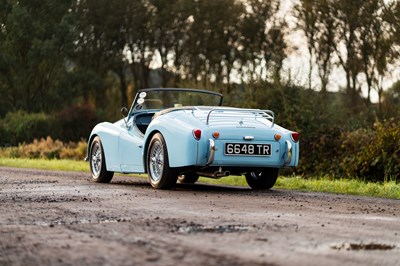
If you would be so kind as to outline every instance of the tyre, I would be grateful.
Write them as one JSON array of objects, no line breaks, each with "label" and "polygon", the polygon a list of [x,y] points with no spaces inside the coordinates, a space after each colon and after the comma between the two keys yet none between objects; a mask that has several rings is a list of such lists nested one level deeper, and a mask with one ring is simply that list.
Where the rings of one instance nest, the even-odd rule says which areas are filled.
[{"label": "tyre", "polygon": [[156,133],[152,138],[150,142],[147,154],[147,164],[148,178],[150,183],[152,187],[159,189],[168,189],[172,187],[176,184],[178,176],[176,171],[172,168],[169,167],[168,153],[165,141],[163,137],[160,133]]},{"label": "tyre", "polygon": [[92,176],[92,181],[99,183],[108,183],[112,180],[114,173],[114,172],[107,171],[106,166],[106,162],[104,154],[104,152],[101,141],[99,137],[95,137],[90,147],[90,156],[89,154],[90,162],[90,168]]},{"label": "tyre", "polygon": [[193,184],[197,182],[199,178],[199,175],[195,174],[184,174],[186,175],[181,175],[178,177],[178,181],[183,184]]},{"label": "tyre", "polygon": [[248,185],[253,189],[269,189],[273,187],[276,182],[277,179],[279,174],[279,169],[277,168],[265,168],[263,169],[258,171],[252,172],[250,172],[245,175]]}]

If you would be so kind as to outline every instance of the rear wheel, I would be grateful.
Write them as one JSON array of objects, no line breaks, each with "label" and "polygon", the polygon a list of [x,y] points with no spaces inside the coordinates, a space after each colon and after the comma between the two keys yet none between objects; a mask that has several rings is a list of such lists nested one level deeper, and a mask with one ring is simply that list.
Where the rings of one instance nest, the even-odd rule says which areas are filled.
[{"label": "rear wheel", "polygon": [[92,181],[100,183],[108,183],[112,180],[114,173],[114,172],[107,171],[106,167],[106,163],[105,159],[104,152],[101,141],[99,137],[95,137],[90,147],[90,166],[92,177]]},{"label": "rear wheel", "polygon": [[273,187],[276,182],[277,179],[279,174],[279,169],[277,168],[265,168],[263,169],[258,171],[252,172],[250,172],[245,175],[248,185],[253,189],[269,189]]},{"label": "rear wheel", "polygon": [[184,174],[186,175],[181,175],[178,177],[178,181],[181,183],[186,184],[193,184],[197,182],[199,178],[199,175],[195,174]]},{"label": "rear wheel", "polygon": [[161,189],[167,189],[173,187],[176,183],[178,176],[177,172],[172,168],[169,167],[168,153],[165,141],[163,137],[160,133],[156,133],[152,138],[149,145],[147,156],[147,162],[148,178],[150,183],[154,188]]}]

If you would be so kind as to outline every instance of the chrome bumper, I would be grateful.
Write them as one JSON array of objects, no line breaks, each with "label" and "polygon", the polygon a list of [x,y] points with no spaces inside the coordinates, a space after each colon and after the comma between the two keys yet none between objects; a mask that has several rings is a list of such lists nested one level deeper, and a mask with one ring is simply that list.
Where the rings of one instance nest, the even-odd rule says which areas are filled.
[{"label": "chrome bumper", "polygon": [[292,143],[290,141],[286,140],[286,152],[285,165],[291,164],[290,163],[292,159]]},{"label": "chrome bumper", "polygon": [[210,165],[214,160],[215,152],[216,151],[215,144],[214,140],[210,139],[209,140],[209,144],[208,159],[206,165]]}]

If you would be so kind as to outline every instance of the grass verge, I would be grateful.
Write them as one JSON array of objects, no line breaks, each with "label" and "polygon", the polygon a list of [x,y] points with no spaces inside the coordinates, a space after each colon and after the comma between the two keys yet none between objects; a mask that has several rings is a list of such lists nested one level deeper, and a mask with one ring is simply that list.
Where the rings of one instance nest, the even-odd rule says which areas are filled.
[{"label": "grass verge", "polygon": [[[332,180],[328,178],[318,178],[306,179],[294,176],[290,177],[281,177],[278,180],[275,186],[277,188],[297,190],[305,191],[324,192],[368,196],[390,198],[400,199],[400,184],[398,184],[394,181],[389,181],[382,183],[375,183],[358,180],[338,179]],[[89,164],[83,161],[65,160],[24,159],[0,158],[0,166],[41,169],[46,170],[79,171],[89,172]],[[217,180],[206,178],[200,178],[200,182],[212,184],[220,184],[236,186],[247,186],[247,184],[244,177],[238,176],[230,176]]]},{"label": "grass verge", "polygon": [[11,158],[4,158],[0,157],[0,166],[14,167],[19,168],[29,168],[47,170],[75,171],[83,171],[87,172],[90,171],[88,163],[84,161],[66,160],[61,160],[53,159],[55,160],[37,159]]}]

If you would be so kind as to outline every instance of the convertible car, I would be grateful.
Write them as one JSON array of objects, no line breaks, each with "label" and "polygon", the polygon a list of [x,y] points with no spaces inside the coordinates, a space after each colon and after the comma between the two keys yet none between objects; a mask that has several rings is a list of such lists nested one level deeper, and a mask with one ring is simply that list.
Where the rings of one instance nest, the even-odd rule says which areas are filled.
[{"label": "convertible car", "polygon": [[88,156],[93,182],[108,183],[112,180],[114,172],[129,173],[147,173],[151,186],[158,189],[167,189],[173,187],[177,181],[184,183],[195,183],[200,176],[218,179],[230,175],[244,175],[249,186],[254,189],[268,189],[273,187],[278,177],[280,168],[297,166],[299,158],[299,134],[281,127],[275,124],[274,113],[269,110],[222,107],[223,96],[217,92],[189,89],[163,89],[146,89],[138,91],[130,110],[122,107],[123,119],[114,123],[104,122],[95,126],[90,135],[88,142]]}]

